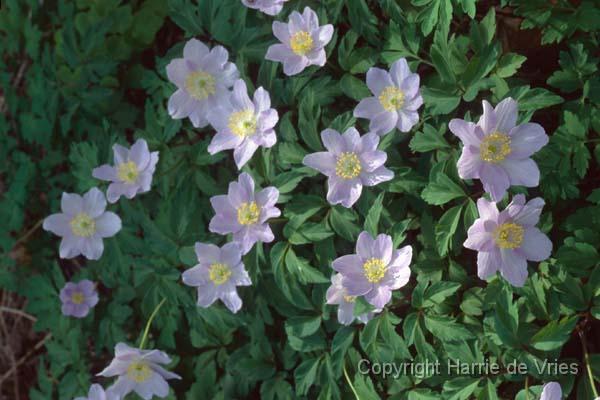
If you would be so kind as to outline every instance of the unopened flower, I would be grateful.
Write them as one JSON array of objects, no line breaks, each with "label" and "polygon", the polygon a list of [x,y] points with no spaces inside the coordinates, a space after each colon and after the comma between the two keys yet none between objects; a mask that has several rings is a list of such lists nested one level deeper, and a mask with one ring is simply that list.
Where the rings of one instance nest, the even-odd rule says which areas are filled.
[{"label": "unopened flower", "polygon": [[524,195],[516,195],[506,209],[499,213],[496,204],[481,197],[477,203],[479,217],[468,230],[468,237],[464,244],[466,248],[478,251],[477,261],[478,269],[478,276],[482,279],[486,279],[499,271],[504,278],[513,285],[519,287],[523,286],[528,275],[527,266],[527,260],[536,261],[543,261],[550,256],[552,249],[552,242],[535,226],[538,222],[545,202],[540,198],[535,198],[526,203]]},{"label": "unopened flower", "polygon": [[288,24],[277,21],[274,21],[272,27],[274,35],[281,43],[272,45],[268,48],[265,59],[283,63],[283,69],[285,74],[289,76],[297,74],[310,65],[314,65],[323,66],[326,61],[326,55],[324,47],[330,42],[334,30],[331,24],[319,26],[317,14],[307,6],[302,14],[296,11],[291,12]]},{"label": "unopened flower", "polygon": [[242,3],[249,8],[256,9],[266,14],[273,16],[278,14],[282,9],[284,3],[289,0],[242,0]]},{"label": "unopened flower", "polygon": [[121,229],[121,219],[113,212],[105,211],[107,203],[103,193],[98,188],[91,188],[83,197],[77,194],[63,193],[61,203],[62,213],[53,214],[47,217],[42,224],[44,229],[62,237],[59,252],[60,258],[72,258],[82,254],[88,259],[95,260],[100,259],[104,248],[102,239],[113,236]]},{"label": "unopened flower", "polygon": [[210,200],[216,215],[210,220],[209,231],[225,235],[233,233],[233,241],[239,245],[244,255],[248,252],[257,241],[268,243],[274,240],[274,236],[266,220],[280,215],[280,210],[275,205],[279,196],[279,191],[274,187],[268,187],[254,194],[254,181],[248,173],[241,173],[237,182],[230,182],[228,194],[224,195],[213,196]]},{"label": "unopened flower", "polygon": [[383,166],[388,157],[385,152],[377,150],[379,138],[375,133],[368,133],[361,137],[356,128],[349,128],[343,135],[332,129],[327,129],[321,132],[321,138],[327,151],[314,153],[305,156],[303,161],[304,165],[314,168],[328,177],[328,188],[327,199],[330,204],[341,204],[345,207],[349,208],[357,201],[361,194],[363,186],[373,186],[392,179],[394,173]]},{"label": "unopened flower", "polygon": [[142,350],[128,346],[124,343],[118,343],[115,347],[115,357],[108,367],[107,367],[97,375],[108,377],[118,376],[117,381],[108,390],[122,398],[133,391],[145,400],[149,400],[154,396],[161,398],[168,396],[169,392],[169,386],[166,380],[171,379],[181,379],[180,376],[164,369],[160,365],[168,364],[172,361],[167,354],[158,350]]},{"label": "unopened flower", "polygon": [[541,400],[561,400],[562,398],[562,390],[560,385],[556,382],[550,382],[545,385],[544,385],[540,399]]},{"label": "unopened flower", "polygon": [[110,203],[115,203],[122,194],[130,200],[137,194],[147,192],[150,190],[153,175],[159,157],[157,152],[150,152],[147,143],[144,139],[139,139],[128,149],[118,144],[113,145],[114,161],[115,165],[113,166],[106,164],[96,168],[91,172],[95,178],[111,182],[107,190],[107,198]]},{"label": "unopened flower", "polygon": [[198,299],[197,305],[205,308],[210,306],[219,298],[231,312],[236,313],[242,307],[242,301],[237,292],[236,286],[249,286],[252,282],[241,260],[242,253],[240,247],[235,243],[228,243],[221,248],[212,244],[195,243],[195,248],[198,264],[182,273],[183,282],[187,285],[197,287]]},{"label": "unopened flower", "polygon": [[87,397],[78,397],[73,400],[119,400],[119,397],[110,390],[105,391],[99,384],[94,384],[90,386],[90,388]]},{"label": "unopened flower", "polygon": [[205,44],[196,39],[191,39],[184,46],[183,58],[173,59],[166,67],[168,79],[179,88],[170,98],[168,102],[168,110],[171,117],[177,119],[189,117],[194,127],[205,127],[208,123],[207,115],[214,111],[221,97],[228,94],[230,88],[239,77],[239,73],[235,64],[228,62],[228,52],[223,46],[215,46],[210,50]]},{"label": "unopened flower", "polygon": [[371,312],[365,313],[355,317],[354,312],[356,296],[350,296],[342,284],[342,274],[334,274],[331,279],[332,284],[328,289],[326,294],[327,304],[337,304],[338,306],[337,316],[340,323],[344,325],[349,325],[356,319],[366,324],[375,314],[381,311],[381,309],[377,309]]},{"label": "unopened flower", "polygon": [[277,140],[274,128],[278,120],[278,113],[271,105],[269,93],[261,87],[255,90],[252,102],[248,95],[245,82],[240,79],[235,82],[233,91],[229,97],[223,100],[218,110],[208,115],[208,119],[217,132],[208,147],[209,154],[213,154],[228,149],[234,149],[234,159],[239,169],[252,157],[259,145],[266,148],[273,146]]},{"label": "unopened flower", "polygon": [[519,185],[529,187],[536,187],[539,183],[540,172],[536,164],[530,157],[548,143],[548,137],[541,125],[534,123],[528,123],[516,125],[518,110],[518,103],[510,97],[501,101],[494,109],[487,101],[483,101],[483,115],[476,124],[459,119],[454,119],[449,122],[449,130],[463,142],[462,154],[457,164],[459,176],[463,179],[480,179],[485,191],[489,193],[494,201],[501,201],[510,185]]},{"label": "unopened flower", "polygon": [[393,249],[392,239],[389,235],[381,234],[374,239],[368,232],[362,231],[358,238],[356,246],[356,254],[342,256],[333,261],[332,267],[342,275],[342,284],[349,296],[363,296],[371,304],[380,310],[391,300],[391,291],[398,289],[407,283],[411,272],[409,266],[412,256],[412,250],[411,246],[405,246],[398,250]]},{"label": "unopened flower", "polygon": [[93,282],[85,279],[77,283],[67,282],[60,292],[59,298],[60,297],[62,304],[61,312],[66,316],[72,316],[78,318],[82,318],[88,315],[91,308],[95,307],[99,300],[98,295]]},{"label": "unopened flower", "polygon": [[401,58],[392,64],[389,73],[382,69],[373,67],[368,70],[366,78],[367,85],[374,96],[361,100],[354,111],[354,117],[370,119],[369,130],[376,133],[381,136],[386,134],[396,127],[403,132],[408,132],[419,121],[418,108],[424,103],[419,91],[420,78],[418,74],[411,72],[405,58]]}]

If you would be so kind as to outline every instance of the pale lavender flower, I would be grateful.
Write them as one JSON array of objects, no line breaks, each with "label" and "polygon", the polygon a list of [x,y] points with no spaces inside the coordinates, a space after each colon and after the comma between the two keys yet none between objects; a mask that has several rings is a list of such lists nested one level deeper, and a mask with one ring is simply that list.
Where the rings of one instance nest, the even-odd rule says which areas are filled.
[{"label": "pale lavender flower", "polygon": [[239,170],[250,159],[259,146],[267,148],[272,147],[277,140],[274,128],[278,120],[278,112],[272,108],[269,93],[261,87],[255,90],[252,102],[248,95],[245,82],[240,79],[235,82],[233,91],[230,96],[222,101],[218,110],[209,114],[208,119],[217,132],[208,147],[209,154],[213,154],[228,149],[234,149],[234,159]]},{"label": "pale lavender flower", "polygon": [[486,279],[500,271],[501,275],[511,284],[518,287],[523,286],[528,275],[527,260],[536,261],[543,261],[550,256],[552,249],[552,242],[535,226],[538,222],[545,202],[540,198],[535,198],[526,203],[524,195],[516,195],[506,209],[499,213],[496,204],[481,197],[477,203],[479,217],[468,230],[468,237],[464,244],[466,248],[478,251],[477,261],[478,269],[478,276],[482,279]]},{"label": "pale lavender flower", "polygon": [[195,248],[198,264],[182,273],[183,282],[187,285],[197,287],[198,301],[198,306],[205,308],[211,305],[219,298],[231,312],[236,313],[242,307],[242,301],[237,292],[236,286],[250,286],[252,282],[241,260],[242,253],[240,247],[235,243],[228,243],[221,248],[212,244],[195,243]]},{"label": "pale lavender flower", "polygon": [[89,311],[98,303],[99,299],[94,283],[90,280],[84,279],[77,283],[67,282],[60,292],[59,296],[62,303],[61,312],[66,316],[72,316],[78,318],[83,318],[88,315]]},{"label": "pale lavender flower", "polygon": [[78,397],[73,400],[119,400],[119,396],[111,392],[111,390],[104,391],[104,389],[98,384],[94,384],[90,386],[90,388],[87,397]]},{"label": "pale lavender flower", "polygon": [[349,128],[343,135],[332,129],[327,129],[321,132],[321,138],[327,151],[314,153],[305,156],[303,161],[304,165],[314,168],[328,177],[328,188],[327,199],[330,204],[341,204],[345,207],[350,208],[357,201],[361,194],[363,186],[373,186],[392,179],[394,174],[383,165],[387,159],[387,153],[377,150],[379,138],[375,133],[368,133],[361,137],[356,128]]},{"label": "pale lavender flower", "polygon": [[324,66],[326,59],[326,53],[324,47],[330,42],[334,30],[333,25],[329,24],[320,27],[317,14],[307,6],[302,14],[296,11],[291,12],[288,24],[277,21],[273,22],[272,29],[275,36],[281,43],[272,45],[268,48],[265,59],[283,63],[283,69],[285,74],[289,76],[297,74],[310,65]]},{"label": "pale lavender flower", "polygon": [[355,317],[354,312],[356,297],[348,295],[347,290],[343,287],[342,282],[343,278],[341,274],[336,274],[331,277],[332,283],[326,293],[327,304],[337,304],[338,306],[337,316],[340,323],[344,325],[349,325],[356,319],[365,324],[377,313],[381,312],[381,309],[376,309],[372,311]]},{"label": "pale lavender flower", "polygon": [[403,132],[408,132],[419,121],[418,108],[424,103],[419,90],[420,79],[419,75],[410,71],[406,59],[401,58],[392,64],[389,73],[382,69],[373,67],[368,70],[366,78],[367,85],[374,96],[362,99],[353,112],[356,118],[370,119],[369,130],[383,136],[396,127]]},{"label": "pale lavender flower", "polygon": [[516,125],[518,113],[518,103],[510,97],[501,101],[494,109],[487,101],[483,101],[483,114],[477,124],[458,119],[451,120],[449,124],[449,130],[463,142],[462,154],[457,164],[459,176],[463,179],[480,179],[485,191],[489,193],[494,201],[501,201],[510,185],[517,185],[529,187],[535,187],[539,185],[540,172],[537,165],[530,157],[548,143],[548,138],[542,126],[536,123],[528,123]]},{"label": "pale lavender flower", "polygon": [[47,217],[42,224],[44,229],[62,237],[59,252],[60,258],[72,258],[82,254],[87,258],[93,260],[99,259],[103,252],[104,248],[102,239],[113,236],[121,229],[121,219],[113,212],[105,211],[107,203],[103,193],[98,188],[91,188],[83,197],[77,194],[63,193],[61,203],[62,213],[53,214]]},{"label": "pale lavender flower", "polygon": [[145,400],[149,400],[154,396],[161,398],[168,396],[169,392],[169,386],[166,380],[171,379],[181,379],[180,376],[164,369],[160,364],[168,364],[172,361],[167,354],[158,350],[142,350],[128,346],[124,343],[118,343],[115,348],[115,357],[109,365],[97,375],[108,377],[118,376],[117,381],[108,390],[122,398],[133,391]]},{"label": "pale lavender flower", "polygon": [[211,197],[210,201],[215,212],[215,216],[211,220],[209,224],[209,231],[223,235],[233,233],[233,241],[239,245],[243,254],[247,254],[257,241],[268,243],[275,239],[267,220],[280,215],[280,210],[275,205],[279,196],[279,191],[274,187],[268,187],[254,194],[254,181],[248,173],[241,173],[237,182],[230,182],[227,195],[220,195]]},{"label": "pale lavender flower", "polygon": [[242,3],[249,8],[256,9],[268,15],[274,16],[278,14],[282,9],[284,3],[289,0],[242,0]]},{"label": "pale lavender flower", "polygon": [[115,165],[113,166],[106,164],[93,169],[92,174],[95,178],[111,182],[107,190],[107,198],[110,203],[115,203],[122,194],[130,200],[137,194],[147,192],[150,190],[152,179],[159,157],[157,152],[150,152],[147,143],[144,139],[139,139],[128,149],[118,144],[113,145],[114,161]]},{"label": "pale lavender flower", "polygon": [[216,107],[221,97],[228,94],[230,89],[239,77],[239,73],[234,63],[228,61],[228,52],[223,46],[215,46],[210,50],[205,44],[196,39],[190,39],[184,47],[183,58],[173,59],[166,67],[167,75],[170,81],[177,85],[178,89],[170,98],[168,102],[168,110],[171,117],[177,119],[189,117],[194,127],[203,127],[209,124],[207,117]]},{"label": "pale lavender flower", "polygon": [[556,382],[550,382],[545,385],[544,385],[540,400],[561,400],[562,398],[562,390],[560,385]]},{"label": "pale lavender flower", "polygon": [[398,289],[407,283],[411,272],[409,266],[412,256],[412,250],[411,246],[405,246],[398,250],[394,250],[392,240],[389,235],[381,234],[374,239],[368,232],[362,231],[358,238],[356,246],[356,254],[342,256],[333,261],[332,267],[342,275],[342,284],[349,296],[363,296],[367,301],[378,309],[382,309],[391,299],[391,291]]}]

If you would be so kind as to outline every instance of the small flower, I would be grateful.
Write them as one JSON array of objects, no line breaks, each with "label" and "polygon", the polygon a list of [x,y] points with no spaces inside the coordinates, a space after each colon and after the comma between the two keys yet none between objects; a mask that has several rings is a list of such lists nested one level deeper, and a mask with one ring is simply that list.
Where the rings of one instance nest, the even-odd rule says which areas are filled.
[{"label": "small flower", "polygon": [[107,198],[110,203],[115,203],[122,194],[131,200],[136,194],[150,191],[153,174],[159,157],[157,152],[150,152],[147,143],[144,139],[138,139],[129,150],[118,144],[113,145],[114,161],[116,165],[112,166],[106,164],[93,169],[92,174],[95,178],[112,182],[109,186],[107,192]]},{"label": "small flower", "polygon": [[562,398],[562,390],[560,385],[556,382],[550,382],[545,385],[544,385],[540,400],[561,400]]},{"label": "small flower", "polygon": [[482,279],[486,279],[499,271],[504,278],[513,285],[519,287],[523,286],[528,275],[527,266],[527,260],[536,261],[543,261],[550,256],[552,249],[552,242],[535,226],[538,222],[545,202],[540,198],[535,198],[526,203],[524,195],[517,195],[504,211],[499,212],[495,203],[482,198],[478,200],[477,205],[480,216],[468,230],[468,237],[464,244],[466,248],[478,251],[477,261],[478,269],[478,276]]},{"label": "small flower", "polygon": [[363,186],[374,186],[382,182],[392,180],[394,173],[383,166],[387,158],[387,153],[377,150],[379,138],[375,133],[368,133],[361,137],[356,128],[349,128],[343,135],[332,129],[327,129],[321,132],[321,138],[327,151],[310,154],[304,157],[303,164],[319,171],[328,177],[328,188],[327,199],[330,204],[341,204],[345,207],[350,208],[357,201],[361,194]]},{"label": "small flower", "polygon": [[183,282],[187,285],[197,287],[198,299],[197,305],[204,308],[211,306],[219,298],[231,312],[236,313],[242,307],[242,301],[236,290],[236,286],[248,286],[252,284],[251,280],[241,260],[242,253],[240,247],[235,243],[229,243],[220,248],[212,244],[195,243],[195,248],[198,264],[182,273]]},{"label": "small flower", "polygon": [[121,229],[121,220],[115,213],[105,211],[107,203],[103,193],[98,188],[91,188],[83,197],[77,194],[63,193],[61,203],[62,213],[52,214],[43,221],[43,228],[63,238],[60,245],[59,254],[61,258],[72,258],[82,254],[88,259],[95,260],[100,259],[104,248],[102,239],[113,236]]},{"label": "small flower", "polygon": [[398,250],[393,249],[392,239],[389,235],[379,234],[375,240],[368,232],[362,231],[358,238],[356,246],[356,254],[342,256],[333,261],[332,267],[342,275],[342,284],[349,296],[363,296],[367,301],[378,309],[382,309],[391,299],[391,291],[398,289],[407,283],[411,272],[409,266],[412,256],[412,250],[411,246],[405,246]]},{"label": "small flower", "polygon": [[367,86],[375,96],[362,99],[353,112],[356,118],[370,119],[369,129],[381,136],[385,135],[395,127],[404,132],[408,132],[419,121],[418,108],[424,103],[419,91],[420,78],[418,74],[411,72],[405,58],[401,58],[392,64],[389,73],[382,69],[373,67],[368,70],[366,78]]},{"label": "small flower", "polygon": [[217,132],[208,147],[208,152],[212,154],[228,149],[234,149],[234,158],[239,170],[250,158],[259,146],[268,148],[273,146],[277,140],[274,128],[278,120],[278,112],[271,107],[269,93],[261,87],[256,90],[252,102],[249,98],[244,80],[237,80],[234,85],[234,89],[229,98],[223,101],[216,112],[209,114],[208,119]]},{"label": "small flower", "polygon": [[282,9],[284,3],[289,0],[242,0],[242,3],[249,8],[256,9],[268,15],[274,16],[278,14]]},{"label": "small flower", "polygon": [[98,384],[92,384],[87,397],[78,397],[73,400],[119,400],[119,396],[115,395],[111,390],[104,391],[104,389]]},{"label": "small flower", "polygon": [[72,316],[78,318],[82,318],[88,315],[91,308],[95,307],[99,300],[98,295],[93,282],[89,280],[83,280],[77,283],[68,282],[61,290],[59,296],[63,305],[62,306],[61,310],[64,316]]},{"label": "small flower", "polygon": [[122,398],[134,390],[141,397],[146,400],[151,399],[154,395],[160,398],[166,397],[169,392],[168,379],[182,379],[179,375],[175,374],[164,369],[158,364],[169,364],[171,360],[166,353],[158,350],[142,350],[128,346],[124,343],[118,343],[115,348],[115,357],[108,367],[107,367],[97,375],[108,377],[118,376],[117,381],[108,390]]},{"label": "small flower", "polygon": [[518,103],[510,97],[500,102],[494,110],[487,101],[483,101],[484,113],[477,124],[458,119],[451,120],[449,124],[449,130],[463,142],[463,148],[461,156],[457,164],[459,176],[463,179],[480,179],[485,191],[489,193],[494,201],[501,201],[510,185],[519,185],[529,187],[536,187],[539,183],[540,172],[536,164],[530,157],[548,143],[548,137],[541,125],[534,123],[528,123],[516,125],[518,110]]},{"label": "small flower", "polygon": [[171,117],[177,119],[189,117],[194,127],[205,127],[208,123],[207,116],[216,108],[221,97],[228,94],[230,88],[239,77],[239,73],[235,64],[228,62],[228,52],[223,46],[215,46],[210,50],[205,44],[198,40],[192,39],[185,44],[183,58],[173,59],[166,67],[167,75],[170,81],[177,85],[178,89],[170,98],[168,102],[168,110]]},{"label": "small flower", "polygon": [[254,181],[248,173],[241,173],[237,182],[230,182],[228,194],[215,196],[210,199],[212,206],[216,214],[211,220],[209,226],[209,231],[225,235],[233,233],[233,241],[239,245],[243,255],[247,253],[257,241],[268,243],[274,240],[274,236],[266,221],[271,218],[280,216],[280,210],[274,206],[278,200],[279,192],[275,187],[268,187],[255,194],[254,189]]},{"label": "small flower", "polygon": [[329,24],[320,27],[317,14],[307,6],[302,14],[296,11],[291,13],[287,24],[278,21],[274,21],[272,27],[274,35],[282,43],[272,45],[268,48],[265,59],[277,62],[282,62],[284,73],[289,76],[297,74],[304,70],[307,66],[312,65],[324,66],[326,60],[326,54],[324,48],[330,41],[334,32],[333,25]]},{"label": "small flower", "polygon": [[356,296],[352,296],[348,295],[347,291],[342,284],[342,274],[334,274],[331,279],[332,284],[328,289],[326,294],[327,304],[335,304],[339,305],[337,315],[339,322],[344,325],[349,325],[356,319],[366,324],[375,314],[381,311],[381,309],[377,309],[371,312],[362,314],[356,317],[354,315],[354,311]]}]

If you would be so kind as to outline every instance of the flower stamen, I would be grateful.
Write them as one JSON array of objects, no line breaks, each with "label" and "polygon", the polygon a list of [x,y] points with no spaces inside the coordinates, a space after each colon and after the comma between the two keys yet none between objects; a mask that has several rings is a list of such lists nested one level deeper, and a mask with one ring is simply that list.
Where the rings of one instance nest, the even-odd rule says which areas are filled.
[{"label": "flower stamen", "polygon": [[135,183],[138,177],[139,173],[137,166],[134,161],[130,161],[123,163],[119,164],[117,168],[117,175],[119,179],[123,182],[130,184]]},{"label": "flower stamen", "polygon": [[95,220],[87,214],[82,212],[76,215],[70,222],[70,226],[72,231],[74,235],[81,237],[89,237],[93,235],[96,231]]},{"label": "flower stamen", "polygon": [[511,140],[508,135],[500,132],[494,132],[483,139],[481,143],[480,150],[481,159],[487,162],[494,163],[498,163],[504,161],[511,152]]},{"label": "flower stamen", "polygon": [[242,203],[238,209],[237,207],[237,216],[238,222],[242,225],[251,225],[257,223],[259,219],[260,214],[260,210],[256,202],[251,202],[249,203]]},{"label": "flower stamen", "polygon": [[386,266],[383,260],[379,258],[369,258],[363,265],[364,274],[367,280],[372,283],[376,283],[380,282],[383,278],[386,270]]},{"label": "flower stamen", "polygon": [[137,383],[142,383],[149,379],[152,373],[151,369],[147,363],[139,361],[134,361],[128,366],[127,371],[127,377]]},{"label": "flower stamen", "polygon": [[257,120],[255,115],[252,110],[243,110],[231,114],[228,121],[228,126],[232,133],[242,138],[253,135],[256,131],[257,127]]},{"label": "flower stamen", "polygon": [[395,111],[399,109],[403,106],[404,102],[404,92],[397,87],[393,86],[388,86],[382,90],[378,98],[381,105],[386,111],[391,112]]},{"label": "flower stamen", "polygon": [[199,70],[191,73],[186,77],[185,86],[190,96],[197,100],[203,100],[216,93],[216,82],[214,77],[210,74],[206,72]]},{"label": "flower stamen", "polygon": [[518,224],[512,223],[504,223],[497,227],[494,233],[496,243],[500,248],[505,249],[514,249],[520,247],[523,241],[524,237],[524,228]]},{"label": "flower stamen", "polygon": [[301,56],[305,55],[313,49],[313,40],[309,32],[303,31],[299,31],[292,35],[290,39],[290,47],[294,53]]},{"label": "flower stamen", "polygon": [[352,152],[342,152],[338,158],[336,164],[336,175],[344,179],[351,179],[356,178],[360,174],[362,170],[362,166],[358,157],[356,153]]},{"label": "flower stamen", "polygon": [[71,296],[71,300],[73,304],[77,304],[78,305],[83,303],[85,299],[85,298],[82,292],[76,291],[78,292],[74,292]]},{"label": "flower stamen", "polygon": [[209,279],[216,285],[221,285],[228,281],[232,274],[231,270],[226,264],[220,263],[215,263],[209,266]]}]

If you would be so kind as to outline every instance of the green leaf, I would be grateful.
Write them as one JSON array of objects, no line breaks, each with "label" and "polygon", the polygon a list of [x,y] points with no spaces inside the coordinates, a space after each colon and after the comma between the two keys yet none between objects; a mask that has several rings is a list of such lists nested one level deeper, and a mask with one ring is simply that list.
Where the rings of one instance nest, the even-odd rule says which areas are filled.
[{"label": "green leaf", "polygon": [[438,252],[442,257],[447,255],[451,245],[451,243],[459,223],[463,205],[458,205],[447,210],[442,216],[436,225],[435,230],[436,245]]},{"label": "green leaf", "polygon": [[531,345],[536,349],[544,351],[549,351],[558,349],[566,343],[575,327],[578,318],[575,316],[571,317],[566,317],[558,321],[552,321],[536,333],[531,339]]},{"label": "green leaf", "polygon": [[304,337],[310,336],[316,332],[319,328],[321,324],[321,316],[316,316],[312,317],[292,317],[285,321],[285,329],[287,334],[291,336]]},{"label": "green leaf", "polygon": [[437,338],[445,342],[460,341],[474,338],[474,335],[470,331],[450,317],[434,315],[425,315],[424,319],[426,328]]},{"label": "green leaf", "polygon": [[428,124],[425,124],[422,133],[417,132],[413,137],[409,145],[411,149],[416,152],[427,152],[435,150],[444,149],[450,148],[450,146],[443,136],[444,135]]},{"label": "green leaf", "polygon": [[442,205],[456,198],[467,197],[463,189],[446,175],[442,173],[437,173],[420,195],[428,203],[434,205]]},{"label": "green leaf", "polygon": [[514,75],[520,67],[526,60],[526,57],[515,53],[508,53],[503,55],[498,62],[496,70],[497,75],[502,78],[506,78]]},{"label": "green leaf", "polygon": [[383,207],[383,200],[385,193],[381,192],[371,206],[365,219],[364,228],[369,233],[374,237],[379,233],[378,226],[381,214]]}]

